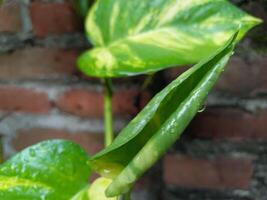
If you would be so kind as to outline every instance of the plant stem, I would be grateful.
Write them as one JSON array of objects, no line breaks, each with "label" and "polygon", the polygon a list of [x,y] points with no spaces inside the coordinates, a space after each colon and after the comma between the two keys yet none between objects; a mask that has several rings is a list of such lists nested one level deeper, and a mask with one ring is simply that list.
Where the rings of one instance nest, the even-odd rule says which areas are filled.
[{"label": "plant stem", "polygon": [[[107,146],[111,144],[113,140],[114,137],[113,132],[113,125],[112,106],[112,98],[113,94],[112,87],[112,80],[109,78],[105,78],[104,81],[104,112],[105,130],[105,146]],[[122,200],[131,200],[131,191],[129,191],[129,192],[121,196],[122,198]]]},{"label": "plant stem", "polygon": [[156,73],[152,73],[148,75],[147,76],[144,81],[141,87],[142,92],[143,91],[146,90],[149,85],[151,84]]},{"label": "plant stem", "polygon": [[0,164],[2,164],[4,160],[3,146],[2,140],[2,136],[0,134]]},{"label": "plant stem", "polygon": [[123,195],[122,199],[125,200],[131,200],[131,191],[127,192],[127,193]]},{"label": "plant stem", "polygon": [[131,200],[131,191],[128,192],[124,194],[119,197],[119,200]]},{"label": "plant stem", "polygon": [[105,78],[104,81],[104,87],[105,85],[104,92],[104,112],[105,130],[105,146],[107,146],[111,144],[114,136],[113,135],[113,126],[112,109],[112,94],[113,96],[112,87],[112,83],[111,79],[107,78]]}]

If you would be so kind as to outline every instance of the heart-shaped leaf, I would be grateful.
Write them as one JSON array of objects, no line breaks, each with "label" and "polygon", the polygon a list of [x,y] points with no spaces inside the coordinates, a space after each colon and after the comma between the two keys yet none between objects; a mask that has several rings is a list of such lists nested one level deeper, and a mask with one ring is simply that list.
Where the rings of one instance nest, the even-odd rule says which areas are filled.
[{"label": "heart-shaped leaf", "polygon": [[103,77],[113,77],[133,75],[154,72],[169,67],[187,64],[194,64],[207,57],[226,43],[236,31],[240,29],[237,39],[241,39],[246,32],[262,21],[247,14],[228,2],[228,0],[98,0],[90,11],[86,21],[86,27],[89,38],[96,47],[82,54],[78,60],[78,64],[81,71],[90,76]]},{"label": "heart-shaped leaf", "polygon": [[85,151],[79,146],[69,141],[61,140],[53,140],[51,141],[45,141],[24,150],[0,166],[0,199],[9,200],[57,200],[68,200],[87,185],[89,176],[91,172],[87,162],[89,158]]},{"label": "heart-shaped leaf", "polygon": [[208,59],[206,59],[188,70],[170,84],[153,98],[147,105],[121,132],[112,144],[88,160],[91,167],[103,176],[114,179],[106,192],[107,196],[116,196],[129,190],[137,179],[158,160],[179,137],[186,127],[202,106],[205,99],[213,86],[224,69],[226,64],[233,52],[235,36],[225,47]]}]

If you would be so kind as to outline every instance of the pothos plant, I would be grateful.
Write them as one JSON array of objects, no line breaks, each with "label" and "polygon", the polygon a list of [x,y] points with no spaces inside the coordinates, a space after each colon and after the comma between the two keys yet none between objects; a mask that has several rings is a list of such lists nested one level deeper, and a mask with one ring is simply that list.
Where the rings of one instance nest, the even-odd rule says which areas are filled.
[{"label": "pothos plant", "polygon": [[[203,104],[208,94],[220,76],[233,52],[236,45],[244,36],[247,31],[262,21],[249,15],[225,0],[97,0],[89,10],[89,2],[85,0],[75,0],[75,6],[79,12],[85,19],[86,35],[94,47],[81,55],[77,62],[80,70],[86,75],[101,78],[104,83],[105,148],[95,155],[90,156],[78,145],[66,140],[55,140],[45,141],[27,148],[10,159],[0,166],[0,199],[11,200],[68,200],[103,200],[107,199],[116,200],[120,198],[129,199],[131,189],[139,178],[158,160],[163,156],[168,149],[179,137]],[[119,134],[113,142],[112,117],[112,78],[142,74],[150,74],[171,67],[184,65],[187,64],[195,64],[156,95],[132,121]],[[97,172],[101,177],[90,185],[88,181],[92,171]]]}]

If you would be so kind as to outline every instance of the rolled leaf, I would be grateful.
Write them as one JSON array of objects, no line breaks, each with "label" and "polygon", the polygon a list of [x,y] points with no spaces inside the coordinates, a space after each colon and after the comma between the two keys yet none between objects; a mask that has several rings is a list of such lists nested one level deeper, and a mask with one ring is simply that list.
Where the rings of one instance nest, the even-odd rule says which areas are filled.
[{"label": "rolled leaf", "polygon": [[241,39],[248,30],[262,21],[252,17],[230,3],[226,0],[98,0],[91,10],[86,21],[86,29],[90,40],[96,46],[91,50],[87,51],[78,58],[78,65],[81,71],[87,75],[99,77],[114,77],[134,75],[153,72],[170,67],[187,64],[194,64],[207,57],[226,43],[236,31],[240,29],[237,39]]},{"label": "rolled leaf", "polygon": [[106,192],[107,196],[115,196],[128,191],[139,177],[156,162],[179,137],[192,119],[201,108],[206,97],[213,86],[224,69],[226,64],[233,52],[235,36],[224,48],[217,52],[211,57],[203,61],[191,68],[171,83],[154,97],[145,107],[121,132],[111,145],[91,158],[89,160],[90,167],[103,176],[114,179]]},{"label": "rolled leaf", "polygon": [[70,198],[87,185],[89,174],[90,176],[90,169],[87,163],[88,156],[84,150],[79,146],[69,141],[61,140],[54,140],[50,141],[45,141],[24,150],[0,166],[0,199],[9,200],[65,200]]}]

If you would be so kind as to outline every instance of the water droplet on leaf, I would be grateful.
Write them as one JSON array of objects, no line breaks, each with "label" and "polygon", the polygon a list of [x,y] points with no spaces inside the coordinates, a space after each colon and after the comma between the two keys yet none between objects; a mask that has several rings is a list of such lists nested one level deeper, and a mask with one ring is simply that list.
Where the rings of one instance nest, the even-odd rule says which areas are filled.
[{"label": "water droplet on leaf", "polygon": [[206,105],[205,104],[203,105],[202,106],[198,111],[198,113],[201,113],[205,111],[206,109]]}]

